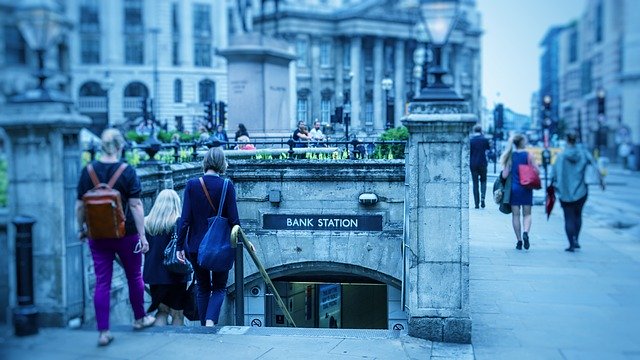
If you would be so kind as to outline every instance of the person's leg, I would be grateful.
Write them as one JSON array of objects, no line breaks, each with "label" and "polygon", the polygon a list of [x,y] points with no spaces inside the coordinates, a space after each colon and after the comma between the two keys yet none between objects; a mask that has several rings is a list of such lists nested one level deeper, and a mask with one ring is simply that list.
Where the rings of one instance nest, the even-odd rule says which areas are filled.
[{"label": "person's leg", "polygon": [[513,227],[517,240],[517,244],[516,248],[521,250],[522,244],[521,232],[520,213],[520,206],[518,205],[511,205],[512,213],[512,223]]},{"label": "person's leg", "polygon": [[485,200],[487,184],[487,167],[482,167],[479,174],[481,187],[480,188],[480,196],[481,202],[480,204],[482,208],[485,208]]},{"label": "person's leg", "polygon": [[129,297],[135,320],[143,319],[146,314],[144,307],[144,283],[141,270],[142,262],[142,254],[134,252],[140,237],[136,234],[126,236],[118,241],[117,248],[117,253],[122,263],[127,279],[129,291]]},{"label": "person's leg", "polygon": [[522,235],[524,243],[524,247],[527,251],[528,250],[530,246],[529,239],[529,232],[531,227],[532,219],[531,212],[532,206],[530,205],[524,205],[522,206],[523,210],[523,226],[524,230]]},{"label": "person's leg", "polygon": [[207,310],[211,294],[211,272],[199,266],[196,254],[192,253],[189,257],[194,270],[194,275],[196,278],[196,301],[201,324],[201,326],[205,326],[207,317]]},{"label": "person's leg", "polygon": [[474,202],[475,208],[479,208],[479,188],[478,190],[479,185],[478,181],[479,175],[479,170],[475,168],[471,168],[472,184],[472,190],[474,198]]},{"label": "person's leg", "polygon": [[94,264],[94,269],[96,280],[94,295],[94,304],[98,331],[109,331],[109,326],[110,293],[113,270],[113,261],[116,253],[111,249],[107,243],[94,240],[89,240],[89,244]]},{"label": "person's leg", "polygon": [[213,272],[213,284],[212,293],[207,310],[207,319],[212,320],[214,324],[218,324],[220,312],[221,307],[225,296],[227,279],[228,279],[228,272]]},{"label": "person's leg", "polygon": [[576,224],[575,225],[575,231],[573,241],[574,239],[574,247],[576,248],[580,248],[580,245],[578,240],[581,229],[582,221],[582,212],[587,199],[588,194],[584,196],[584,197],[577,201],[576,207],[575,220]]},{"label": "person's leg", "polygon": [[168,325],[168,317],[171,310],[168,306],[162,303],[158,305],[158,310],[156,313],[155,317],[156,319],[154,325],[157,326],[163,326]]},{"label": "person's leg", "polygon": [[576,202],[561,202],[562,207],[565,215],[565,230],[569,244],[569,247],[564,250],[568,251],[573,252],[575,247],[576,227]]}]

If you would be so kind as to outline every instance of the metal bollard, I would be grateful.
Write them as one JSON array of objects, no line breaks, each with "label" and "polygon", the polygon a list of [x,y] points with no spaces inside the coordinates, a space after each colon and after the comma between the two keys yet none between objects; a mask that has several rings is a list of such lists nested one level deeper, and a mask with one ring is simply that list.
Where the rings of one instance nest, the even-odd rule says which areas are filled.
[{"label": "metal bollard", "polygon": [[235,296],[236,294],[235,303],[236,314],[235,325],[238,326],[244,326],[244,278],[243,249],[243,240],[239,238],[237,242],[236,248],[235,259]]},{"label": "metal bollard", "polygon": [[33,260],[33,243],[32,228],[36,221],[32,218],[27,216],[19,216],[13,219],[13,223],[16,228],[15,249],[16,258],[17,296],[18,305],[13,311],[13,318],[15,333],[16,336],[24,336],[38,334],[38,312],[34,304]]}]

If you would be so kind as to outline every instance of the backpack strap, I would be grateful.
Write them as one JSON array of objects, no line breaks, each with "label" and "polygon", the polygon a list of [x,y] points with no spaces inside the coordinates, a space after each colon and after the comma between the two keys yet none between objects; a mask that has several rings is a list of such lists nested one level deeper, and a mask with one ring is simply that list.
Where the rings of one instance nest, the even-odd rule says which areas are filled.
[{"label": "backpack strap", "polygon": [[218,211],[218,216],[221,216],[222,207],[223,207],[226,197],[227,189],[229,180],[225,178],[224,182],[220,200]]},{"label": "backpack strap", "polygon": [[214,211],[215,212],[216,212],[216,208],[214,206],[210,197],[210,195],[206,187],[202,176],[201,178],[200,176],[199,180],[206,197],[210,205]]},{"label": "backpack strap", "polygon": [[115,184],[118,179],[122,174],[128,165],[126,164],[128,163],[122,163],[116,171],[112,176],[107,185],[111,188],[113,188]]},{"label": "backpack strap", "polygon": [[95,188],[96,187],[100,184],[100,182],[94,169],[92,163],[89,163],[87,166],[87,170],[92,182]]}]

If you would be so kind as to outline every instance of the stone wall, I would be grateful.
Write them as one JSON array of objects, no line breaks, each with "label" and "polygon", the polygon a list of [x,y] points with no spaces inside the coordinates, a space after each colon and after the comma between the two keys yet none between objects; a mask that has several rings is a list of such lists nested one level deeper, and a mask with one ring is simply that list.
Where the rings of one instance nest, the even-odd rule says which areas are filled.
[{"label": "stone wall", "polygon": [[[258,255],[272,278],[296,274],[340,274],[365,276],[399,288],[402,280],[402,230],[404,203],[404,160],[325,161],[311,160],[270,160],[266,161],[229,159],[228,177],[235,183],[241,225],[256,248]],[[263,230],[262,214],[335,214],[353,215],[372,214],[383,216],[383,232]],[[187,179],[202,175],[201,163],[182,163],[141,166],[136,169],[142,182],[145,213],[150,210],[157,195],[162,189],[173,188],[182,196]],[[112,311],[111,320],[114,324],[132,321],[125,275],[119,266],[114,266],[112,289]],[[87,248],[85,255],[87,291],[85,321],[94,322],[92,293],[95,282],[90,253]],[[245,252],[245,285],[261,277],[249,255]],[[232,323],[232,293],[224,305],[221,323]],[[359,203],[358,196],[363,193],[375,193],[379,200],[375,205],[364,206]],[[281,197],[279,204],[268,201],[270,190],[279,190]],[[234,272],[231,270],[228,283],[230,294],[234,289]]]}]

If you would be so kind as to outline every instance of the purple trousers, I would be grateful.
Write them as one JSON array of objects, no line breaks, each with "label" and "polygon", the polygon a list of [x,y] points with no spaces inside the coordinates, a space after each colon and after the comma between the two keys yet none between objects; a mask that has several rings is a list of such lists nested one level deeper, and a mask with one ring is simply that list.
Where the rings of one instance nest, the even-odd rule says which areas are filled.
[{"label": "purple trousers", "polygon": [[135,248],[139,240],[138,234],[128,235],[120,239],[103,239],[97,240],[89,239],[89,243],[94,263],[94,268],[96,279],[96,283],[94,297],[94,302],[98,331],[109,330],[110,294],[114,260],[117,253],[122,262],[127,279],[129,291],[129,298],[134,314],[135,319],[140,319],[145,316],[144,303],[144,284],[141,271],[142,259],[142,253],[134,253]]}]

